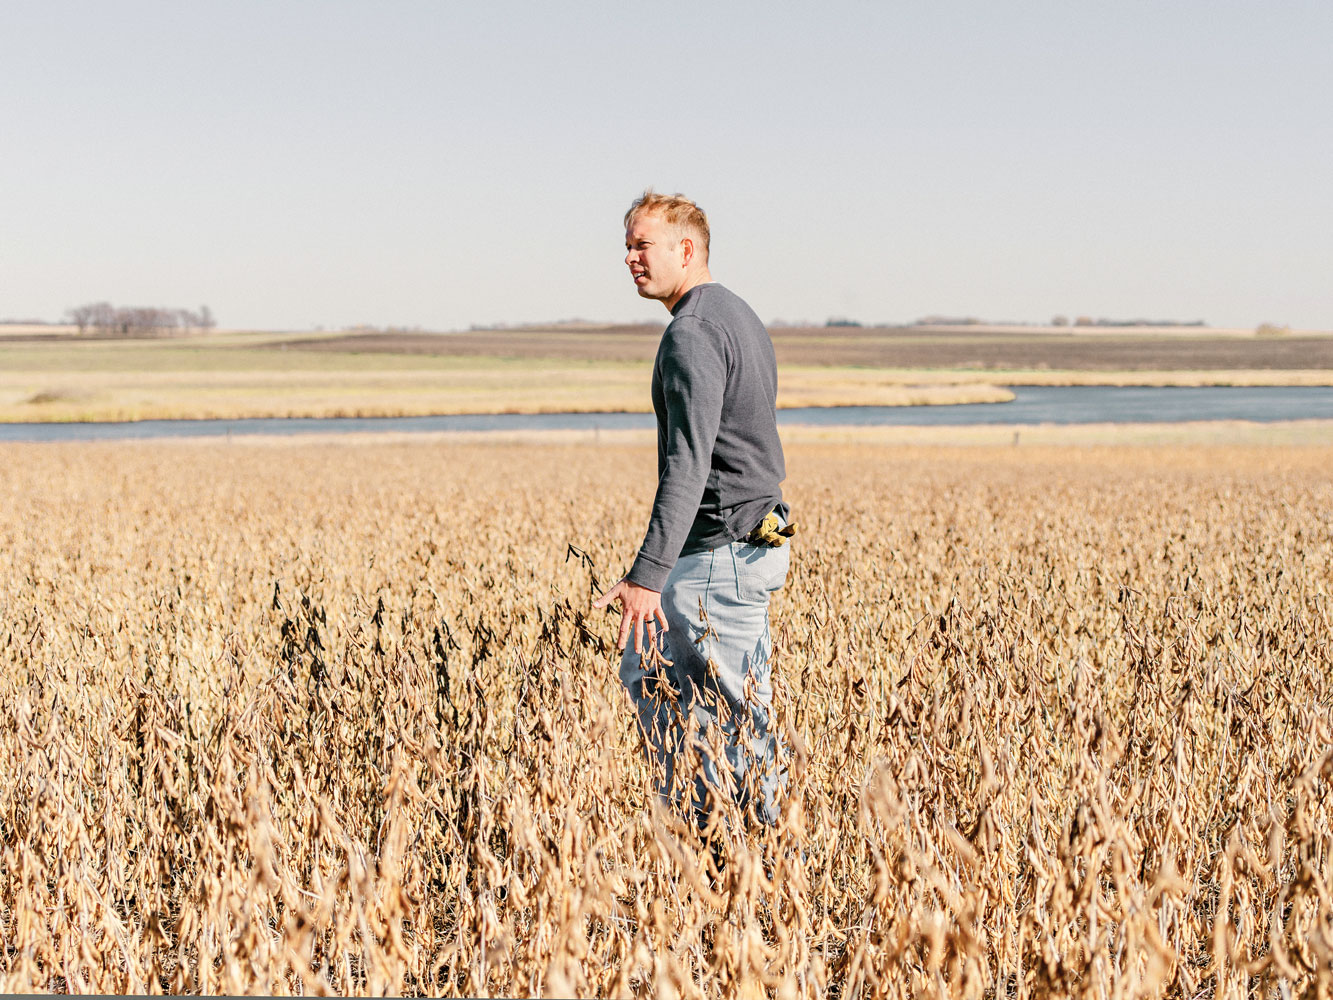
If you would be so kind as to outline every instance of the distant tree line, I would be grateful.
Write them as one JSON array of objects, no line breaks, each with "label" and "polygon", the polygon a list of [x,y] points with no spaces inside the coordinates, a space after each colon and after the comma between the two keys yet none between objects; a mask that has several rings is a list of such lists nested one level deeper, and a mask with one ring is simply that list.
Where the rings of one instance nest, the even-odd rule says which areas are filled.
[{"label": "distant tree line", "polygon": [[91,333],[106,336],[164,336],[181,333],[206,332],[217,324],[207,304],[199,307],[197,311],[175,308],[151,307],[118,307],[106,302],[96,302],[69,309],[66,316],[77,327],[80,334]]},{"label": "distant tree line", "polygon": [[[1202,327],[1207,325],[1203,320],[1182,321],[1174,320],[1133,319],[1123,320],[1100,318],[1095,319],[1088,316],[1080,316],[1074,320],[1073,325],[1079,327]],[[1058,316],[1052,321],[1052,325],[1061,326],[1069,324],[1067,318]]]}]

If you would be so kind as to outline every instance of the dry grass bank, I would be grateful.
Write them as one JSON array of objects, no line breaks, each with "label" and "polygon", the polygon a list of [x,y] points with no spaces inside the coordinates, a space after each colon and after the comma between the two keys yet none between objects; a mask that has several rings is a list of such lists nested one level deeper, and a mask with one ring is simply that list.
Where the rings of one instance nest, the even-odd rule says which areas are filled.
[{"label": "dry grass bank", "polygon": [[[108,421],[261,417],[373,417],[476,413],[649,412],[649,366],[602,366],[528,362],[517,364],[474,359],[453,369],[398,370],[176,371],[126,371],[0,372],[0,422]],[[780,407],[855,405],[941,405],[976,402],[1004,402],[1014,397],[1007,389],[969,380],[962,384],[940,379],[916,379],[909,373],[832,369],[796,369],[780,374]]]}]

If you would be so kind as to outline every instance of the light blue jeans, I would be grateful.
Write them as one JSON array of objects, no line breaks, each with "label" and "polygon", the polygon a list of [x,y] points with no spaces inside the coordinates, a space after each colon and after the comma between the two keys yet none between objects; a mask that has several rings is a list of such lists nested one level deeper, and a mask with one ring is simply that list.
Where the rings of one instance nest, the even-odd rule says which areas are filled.
[{"label": "light blue jeans", "polygon": [[705,552],[680,556],[665,585],[661,599],[670,629],[657,638],[662,661],[647,652],[642,657],[629,646],[621,659],[620,677],[635,704],[649,759],[658,769],[656,790],[665,802],[683,809],[687,797],[696,822],[703,825],[708,819],[710,787],[722,799],[730,798],[764,824],[771,825],[777,820],[776,794],[785,781],[780,742],[771,728],[771,642],[768,613],[770,595],[785,584],[791,547],[756,546],[740,540]]}]

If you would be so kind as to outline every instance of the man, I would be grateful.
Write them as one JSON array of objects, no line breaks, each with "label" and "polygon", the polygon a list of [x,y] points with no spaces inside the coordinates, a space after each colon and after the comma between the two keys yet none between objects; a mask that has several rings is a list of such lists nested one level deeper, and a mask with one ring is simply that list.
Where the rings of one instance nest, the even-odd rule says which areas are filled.
[{"label": "man", "polygon": [[[634,701],[650,753],[664,768],[658,794],[683,806],[687,800],[701,826],[708,821],[710,793],[731,797],[763,824],[775,823],[779,744],[771,728],[769,597],[785,583],[790,551],[781,545],[792,532],[780,488],[786,469],[776,426],[776,364],[772,343],[762,322],[740,298],[712,280],[709,270],[709,226],[704,212],[683,196],[665,196],[647,190],[625,215],[627,265],[640,296],[661,301],[673,315],[660,343],[651,380],[658,433],[658,485],[646,536],[628,574],[593,603],[600,608],[618,600],[622,614],[617,646],[624,651],[619,674]],[[691,788],[675,787],[681,763],[698,765]]]}]

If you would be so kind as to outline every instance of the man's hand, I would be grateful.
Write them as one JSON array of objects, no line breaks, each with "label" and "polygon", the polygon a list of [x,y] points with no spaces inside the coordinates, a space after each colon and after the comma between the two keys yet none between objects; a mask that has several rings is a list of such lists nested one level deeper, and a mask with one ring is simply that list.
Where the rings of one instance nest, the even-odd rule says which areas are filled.
[{"label": "man's hand", "polygon": [[631,630],[635,635],[634,650],[642,656],[644,650],[644,635],[646,631],[649,646],[655,642],[658,624],[663,632],[668,631],[667,619],[661,606],[660,593],[633,583],[628,578],[624,578],[593,602],[593,608],[602,608],[619,599],[622,610],[622,617],[617,645],[619,649],[624,650]]}]

